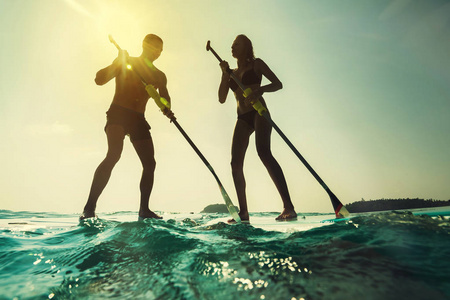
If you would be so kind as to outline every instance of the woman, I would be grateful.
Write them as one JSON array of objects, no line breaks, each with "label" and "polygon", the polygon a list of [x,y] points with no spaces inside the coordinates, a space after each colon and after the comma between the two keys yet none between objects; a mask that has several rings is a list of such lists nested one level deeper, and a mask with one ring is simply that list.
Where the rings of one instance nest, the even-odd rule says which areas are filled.
[{"label": "woman", "polygon": [[[289,194],[288,188],[281,168],[273,156],[270,149],[270,141],[272,126],[264,117],[260,116],[252,106],[253,102],[259,99],[266,108],[266,102],[260,97],[266,92],[273,92],[282,88],[282,84],[275,74],[273,73],[263,60],[254,57],[252,42],[244,35],[238,35],[232,45],[232,56],[237,59],[238,68],[232,71],[241,81],[246,87],[250,87],[253,92],[249,97],[245,98],[242,91],[230,76],[227,70],[229,70],[229,64],[225,61],[221,61],[220,66],[223,72],[218,94],[220,103],[224,103],[227,97],[229,89],[233,89],[237,102],[237,110],[238,118],[234,132],[232,146],[232,173],[240,208],[239,214],[242,221],[249,221],[249,216],[245,189],[246,185],[243,170],[244,157],[249,143],[250,135],[255,131],[256,146],[258,154],[269,173],[282,199],[284,207],[283,211],[275,220],[295,220],[297,216]],[[270,84],[261,86],[261,81],[263,74],[270,82]],[[230,223],[235,222],[231,218]]]}]

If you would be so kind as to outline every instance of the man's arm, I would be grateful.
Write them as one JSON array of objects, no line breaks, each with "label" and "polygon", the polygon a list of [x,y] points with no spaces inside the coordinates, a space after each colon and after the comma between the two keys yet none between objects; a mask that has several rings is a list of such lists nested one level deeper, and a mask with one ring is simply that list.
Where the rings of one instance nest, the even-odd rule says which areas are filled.
[{"label": "man's arm", "polygon": [[102,69],[96,73],[96,76],[95,81],[97,85],[103,85],[105,84],[118,75],[121,69],[122,65],[126,62],[128,58],[128,54],[126,51],[122,50],[119,53],[118,57],[114,60],[112,64]]},{"label": "man's arm", "polygon": [[160,96],[164,98],[170,103],[171,103],[171,101],[167,87],[167,79],[164,73],[161,72],[161,83],[159,87],[158,88]]},{"label": "man's arm", "polygon": [[113,64],[111,64],[111,65],[103,69],[102,69],[96,73],[95,82],[98,85],[103,85],[110,81],[112,78],[116,77],[120,68]]},{"label": "man's arm", "polygon": [[[161,97],[167,100],[169,104],[171,104],[171,100],[167,87],[167,79],[164,73],[162,71],[161,74],[161,83],[158,89],[160,97]],[[172,120],[174,117],[174,113],[168,108],[164,108],[166,109],[162,110],[163,114]]]}]

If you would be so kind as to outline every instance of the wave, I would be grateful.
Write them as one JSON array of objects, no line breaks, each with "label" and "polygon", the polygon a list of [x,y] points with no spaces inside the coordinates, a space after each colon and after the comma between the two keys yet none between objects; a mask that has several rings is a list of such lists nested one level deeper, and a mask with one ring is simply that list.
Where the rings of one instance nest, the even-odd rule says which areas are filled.
[{"label": "wave", "polygon": [[[401,213],[386,213],[353,218],[349,221],[326,225],[305,231],[284,232],[265,229],[246,224],[228,225],[219,220],[225,215],[199,215],[164,220],[147,220],[143,222],[122,222],[104,219],[86,220],[77,225],[28,229],[3,228],[0,237],[0,296],[8,298],[101,299],[106,298],[135,299],[232,299],[236,298],[255,299],[323,299],[331,296],[335,299],[361,298],[368,299],[413,299],[449,297],[450,261],[449,220]],[[254,219],[274,216],[270,212],[252,215]],[[69,215],[59,215],[65,219]]]}]

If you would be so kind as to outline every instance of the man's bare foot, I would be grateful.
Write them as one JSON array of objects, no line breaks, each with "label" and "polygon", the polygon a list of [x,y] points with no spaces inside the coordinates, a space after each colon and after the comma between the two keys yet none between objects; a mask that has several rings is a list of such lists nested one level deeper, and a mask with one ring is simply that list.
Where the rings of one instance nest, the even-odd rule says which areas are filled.
[{"label": "man's bare foot", "polygon": [[[239,217],[240,217],[242,223],[248,223],[246,224],[250,223],[249,220],[249,214],[247,213],[242,213],[244,214],[239,213]],[[229,224],[235,224],[237,223],[236,220],[232,219],[230,219],[226,222]]]},{"label": "man's bare foot", "polygon": [[[238,223],[233,219],[230,219],[226,221],[228,222],[226,223],[230,224],[234,224]],[[250,221],[248,220],[242,220],[241,218],[241,223],[246,224],[250,224]]]},{"label": "man's bare foot", "polygon": [[139,220],[150,219],[148,218],[155,219],[162,219],[164,218],[160,216],[153,212],[154,211],[148,210],[144,210],[146,211],[140,211],[139,214]]},{"label": "man's bare foot", "polygon": [[80,221],[90,218],[97,218],[97,214],[96,216],[95,211],[82,211],[84,212],[80,215],[79,219]]},{"label": "man's bare foot", "polygon": [[290,221],[297,220],[297,214],[294,209],[284,209],[282,213],[274,220],[279,221]]}]

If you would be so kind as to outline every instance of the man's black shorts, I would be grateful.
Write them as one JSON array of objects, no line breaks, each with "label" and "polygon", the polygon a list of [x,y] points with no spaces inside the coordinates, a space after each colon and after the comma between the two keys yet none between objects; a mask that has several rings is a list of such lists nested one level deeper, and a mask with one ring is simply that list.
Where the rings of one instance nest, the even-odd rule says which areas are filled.
[{"label": "man's black shorts", "polygon": [[118,125],[124,128],[125,134],[130,136],[131,141],[143,140],[152,138],[149,131],[151,127],[146,120],[144,114],[132,110],[121,106],[112,104],[107,112],[107,122],[105,127],[105,131],[108,125]]}]

